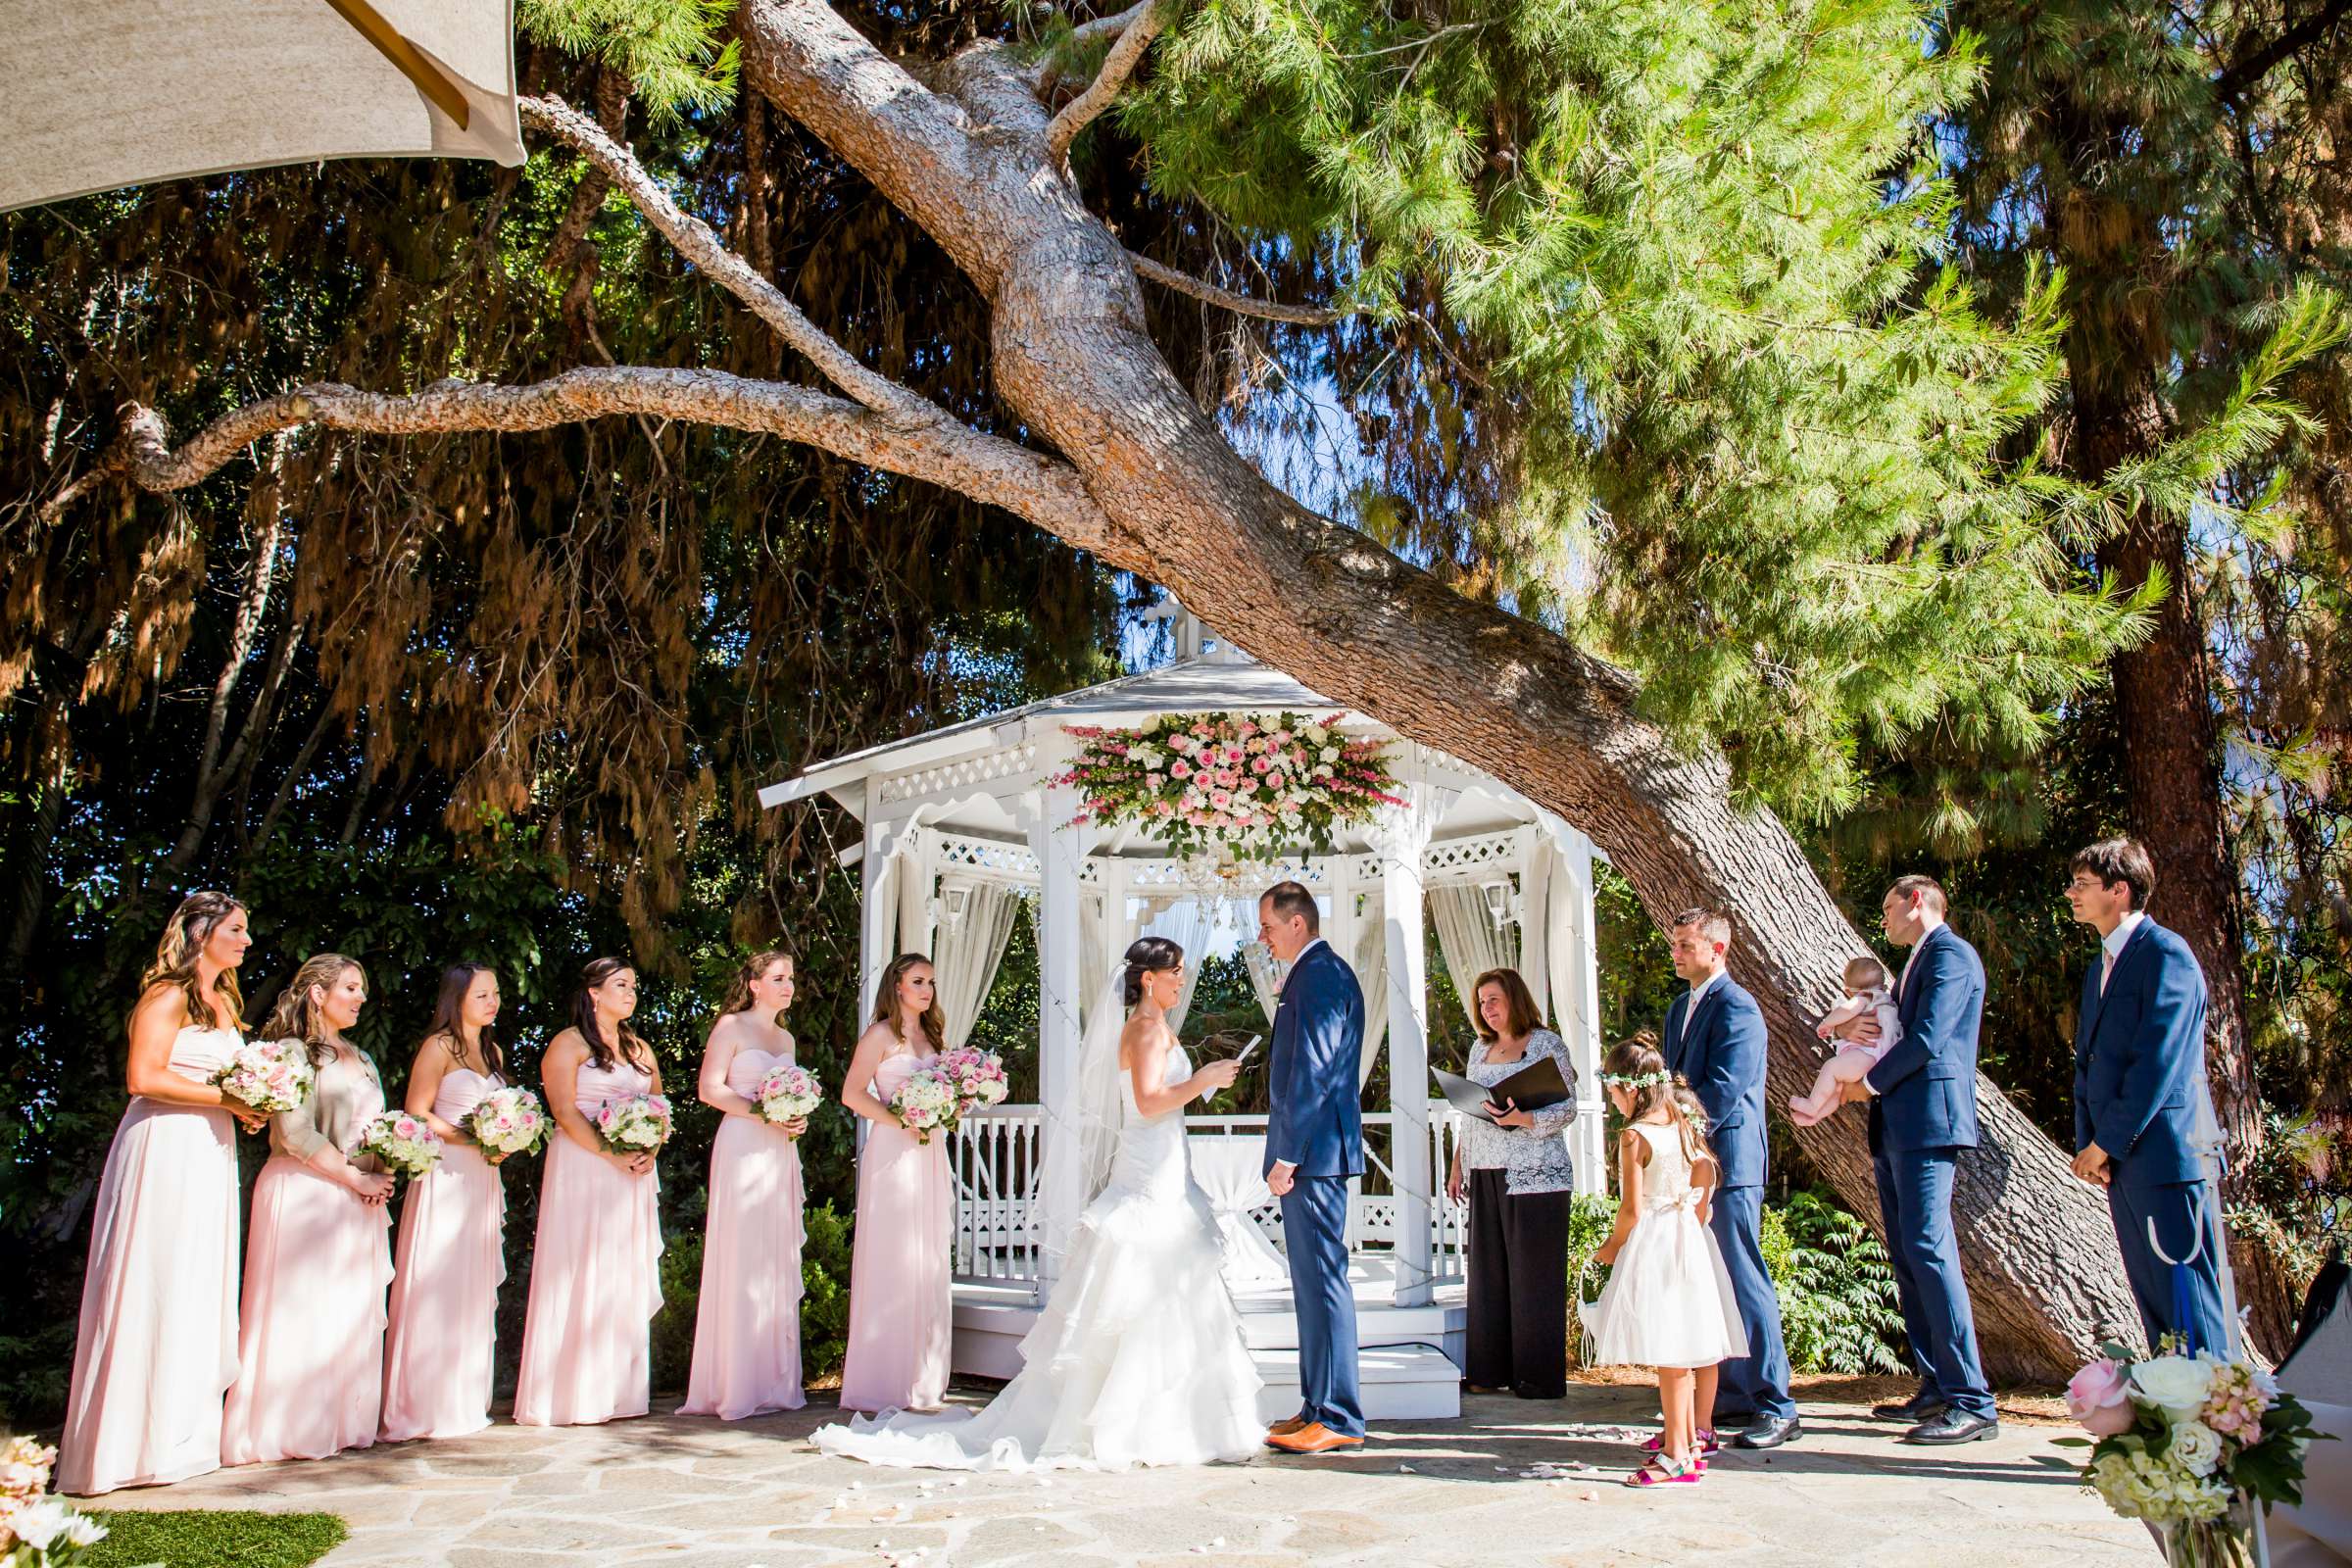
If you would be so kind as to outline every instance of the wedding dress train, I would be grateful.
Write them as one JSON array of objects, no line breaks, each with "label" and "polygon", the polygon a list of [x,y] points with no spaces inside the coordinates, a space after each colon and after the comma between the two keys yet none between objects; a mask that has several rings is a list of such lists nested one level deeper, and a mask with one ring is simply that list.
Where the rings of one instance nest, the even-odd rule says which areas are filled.
[{"label": "wedding dress train", "polygon": [[[812,1435],[820,1450],[883,1465],[959,1470],[1120,1469],[1245,1459],[1259,1450],[1266,1429],[1256,1410],[1261,1385],[1221,1271],[1221,1246],[1214,1211],[1190,1175],[1183,1110],[1142,1117],[1127,1075],[1121,1074],[1122,1122],[1111,1177],[1075,1225],[1063,1271],[1041,1317],[1022,1343],[1023,1369],[983,1410],[855,1418]],[[1170,1047],[1160,1084],[1171,1085],[1192,1072],[1180,1048]]]}]

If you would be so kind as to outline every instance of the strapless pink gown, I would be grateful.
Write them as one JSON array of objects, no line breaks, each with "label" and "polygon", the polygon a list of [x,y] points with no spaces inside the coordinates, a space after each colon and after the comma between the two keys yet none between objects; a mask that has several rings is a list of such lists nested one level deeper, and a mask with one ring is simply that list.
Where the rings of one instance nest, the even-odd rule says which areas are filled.
[{"label": "strapless pink gown", "polygon": [[[677,1413],[734,1419],[804,1406],[800,1342],[804,1193],[797,1146],[782,1130],[755,1116],[731,1114],[723,1118],[712,1148],[703,1260],[689,1394]],[[788,1054],[739,1049],[727,1069],[728,1088],[749,1100],[769,1070],[792,1059]]]},{"label": "strapless pink gown", "polygon": [[[141,1097],[131,1100],[110,1149],[95,1205],[56,1482],[59,1491],[88,1496],[124,1487],[172,1483],[217,1469],[220,1462],[223,1397],[237,1376],[239,1261],[238,1170],[234,1125],[227,1110],[169,1104]],[[208,1081],[242,1044],[234,1029],[181,1028],[171,1049],[170,1070],[198,1083]]]},{"label": "strapless pink gown", "polygon": [[[463,1436],[486,1428],[492,1393],[497,1294],[506,1274],[503,1248],[504,1196],[502,1174],[474,1145],[447,1142],[435,1167],[410,1183],[403,1200],[387,1339],[380,1437],[387,1442]],[[502,1079],[460,1067],[445,1072],[436,1092],[433,1114],[458,1126]]]},{"label": "strapless pink gown", "polygon": [[[257,1177],[251,1208],[237,1380],[226,1400],[221,1458],[228,1465],[321,1457],[373,1445],[380,1411],[386,1291],[392,1279],[388,1207],[370,1205],[304,1161],[286,1154],[272,1154]],[[384,1109],[382,1092],[370,1077],[361,1073],[356,1123]]]},{"label": "strapless pink gown", "polygon": [[[650,1320],[661,1306],[658,1175],[632,1176],[558,1130],[546,1154],[514,1420],[535,1426],[588,1424],[644,1415],[650,1407]],[[576,1107],[590,1117],[609,1101],[651,1091],[651,1076],[623,1063],[607,1070],[588,1062],[578,1072]]]},{"label": "strapless pink gown", "polygon": [[[928,1409],[940,1406],[949,1382],[952,1342],[952,1192],[945,1135],[935,1134],[927,1145],[892,1123],[871,1123],[859,1165],[848,1342],[839,1405],[847,1410]],[[883,1102],[930,1058],[902,1052],[883,1060],[871,1090]]]}]

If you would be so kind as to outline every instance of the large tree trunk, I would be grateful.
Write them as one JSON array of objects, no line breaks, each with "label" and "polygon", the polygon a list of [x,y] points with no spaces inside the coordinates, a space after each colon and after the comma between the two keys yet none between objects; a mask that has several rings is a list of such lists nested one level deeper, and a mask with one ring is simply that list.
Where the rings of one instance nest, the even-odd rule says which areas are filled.
[{"label": "large tree trunk", "polygon": [[[1636,710],[1626,677],[1536,626],[1462,598],[1358,534],[1301,509],[1250,468],[1183,390],[1147,335],[1136,274],[1117,239],[1083,209],[1066,179],[1040,177],[1048,116],[1007,55],[988,45],[965,52],[943,73],[943,85],[978,125],[944,148],[910,121],[928,107],[888,81],[898,74],[816,0],[755,0],[743,13],[749,79],[862,172],[960,263],[993,305],[993,374],[1005,400],[1075,466],[1111,526],[1100,554],[1168,588],[1225,636],[1331,697],[1492,772],[1573,822],[1602,848],[1656,916],[1698,903],[1722,904],[1738,916],[1732,967],[1763,1004],[1773,1033],[1771,1093],[1776,1102],[1807,1087],[1820,1058],[1800,1013],[1839,997],[1839,969],[1863,946],[1784,827],[1767,815],[1736,810],[1720,757],[1684,758]],[[1954,1204],[1989,1372],[2002,1377],[2061,1377],[2134,1318],[2103,1203],[2073,1179],[2061,1154],[1989,1082],[1979,1080],[1985,1143],[1964,1165]],[[1851,1208],[1875,1219],[1878,1205],[1859,1115],[1846,1113],[1797,1135],[1808,1156]]]}]

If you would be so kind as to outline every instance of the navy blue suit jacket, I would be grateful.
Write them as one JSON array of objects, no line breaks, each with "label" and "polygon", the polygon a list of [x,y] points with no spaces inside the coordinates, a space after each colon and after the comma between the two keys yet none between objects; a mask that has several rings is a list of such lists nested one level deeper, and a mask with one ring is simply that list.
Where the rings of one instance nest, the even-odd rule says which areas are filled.
[{"label": "navy blue suit jacket", "polygon": [[1762,1186],[1767,1178],[1767,1151],[1764,1101],[1768,1036],[1760,1011],[1752,997],[1727,974],[1710,984],[1691,1017],[1688,990],[1669,1004],[1661,1037],[1668,1070],[1685,1075],[1710,1118],[1709,1136],[1726,1189]]},{"label": "navy blue suit jacket", "polygon": [[1366,1016],[1360,985],[1351,967],[1325,942],[1302,953],[1288,975],[1274,1021],[1269,1071],[1271,1103],[1266,1145],[1265,1171],[1278,1162],[1292,1163],[1299,1176],[1359,1176],[1364,1173],[1358,1071]]},{"label": "navy blue suit jacket", "polygon": [[1974,1148],[1980,1143],[1976,1084],[1980,1027],[1986,983],[1984,967],[1977,951],[1946,924],[1940,924],[1922,939],[1897,1002],[1902,1036],[1866,1077],[1875,1095],[1870,1107],[1870,1146],[1873,1152],[1906,1152],[1938,1148]]},{"label": "navy blue suit jacket", "polygon": [[2205,1070],[2203,1031],[2208,996],[2206,980],[2194,956],[2181,937],[2143,917],[2127,940],[2102,994],[2096,956],[2085,973],[2076,1032],[2075,1116],[2077,1152],[2094,1142],[2111,1157],[2115,1182],[2139,1187],[2200,1180],[2205,1172],[2192,1141],[2200,1084]]}]

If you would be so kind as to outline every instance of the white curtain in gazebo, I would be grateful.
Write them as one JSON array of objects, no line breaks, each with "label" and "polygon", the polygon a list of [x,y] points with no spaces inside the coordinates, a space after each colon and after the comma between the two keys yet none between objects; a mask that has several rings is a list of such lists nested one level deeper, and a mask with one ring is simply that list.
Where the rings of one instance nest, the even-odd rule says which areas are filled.
[{"label": "white curtain in gazebo", "polygon": [[[1249,973],[1254,993],[1267,1023],[1271,1025],[1278,1007],[1284,970],[1266,947],[1252,937],[1244,941],[1239,950]],[[1243,929],[1253,929],[1255,921],[1255,907],[1250,901],[1235,900],[1236,906],[1247,906],[1248,924]]]},{"label": "white curtain in gazebo", "polygon": [[1356,923],[1355,951],[1349,956],[1364,997],[1365,1024],[1359,1058],[1358,1087],[1363,1088],[1385,1045],[1389,1007],[1389,990],[1386,973],[1385,906],[1378,895],[1366,894],[1363,901],[1361,916]]},{"label": "white curtain in gazebo", "polygon": [[1180,1032],[1197,988],[1213,919],[1213,907],[1201,899],[1190,898],[1178,901],[1150,919],[1143,933],[1174,941],[1184,952],[1186,959],[1185,979],[1178,1003],[1167,1018],[1171,1029]]},{"label": "white curtain in gazebo", "polygon": [[1520,939],[1515,925],[1496,926],[1480,886],[1460,883],[1428,889],[1427,904],[1439,940],[1442,956],[1459,999],[1474,1025],[1477,1020],[1477,1002],[1471,988],[1477,976],[1491,968],[1518,966]]},{"label": "white curtain in gazebo", "polygon": [[1110,967],[1110,956],[1107,952],[1107,925],[1105,896],[1101,890],[1082,893],[1080,907],[1081,999],[1079,1003],[1081,1029],[1092,1020],[1088,1014]]},{"label": "white curtain in gazebo", "polygon": [[978,1012],[988,995],[1023,903],[1015,889],[995,882],[952,880],[942,885],[939,921],[932,956],[937,982],[937,1002],[946,1014],[948,1046],[959,1046],[969,1038]]}]

